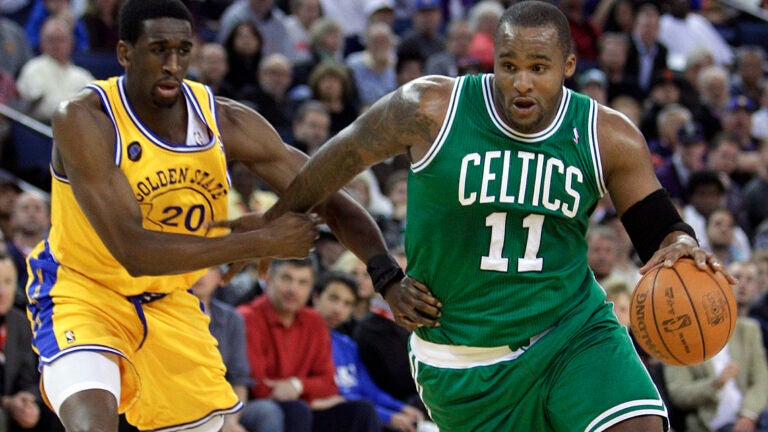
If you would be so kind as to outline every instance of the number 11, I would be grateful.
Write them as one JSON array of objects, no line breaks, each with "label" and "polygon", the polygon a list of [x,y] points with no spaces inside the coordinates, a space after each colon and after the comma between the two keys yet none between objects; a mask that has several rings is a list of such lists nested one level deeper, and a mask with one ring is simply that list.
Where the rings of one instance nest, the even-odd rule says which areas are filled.
[{"label": "number 11", "polygon": [[[501,212],[497,212],[489,215],[486,219],[486,226],[491,227],[491,237],[488,255],[481,258],[480,269],[485,270],[503,272],[508,272],[508,259],[503,257],[502,254],[506,232],[506,219],[507,213]],[[543,258],[537,256],[540,247],[542,230],[544,219],[544,215],[534,214],[530,214],[523,219],[522,227],[529,229],[525,249],[523,257],[517,259],[517,272],[541,271],[543,267]]]}]

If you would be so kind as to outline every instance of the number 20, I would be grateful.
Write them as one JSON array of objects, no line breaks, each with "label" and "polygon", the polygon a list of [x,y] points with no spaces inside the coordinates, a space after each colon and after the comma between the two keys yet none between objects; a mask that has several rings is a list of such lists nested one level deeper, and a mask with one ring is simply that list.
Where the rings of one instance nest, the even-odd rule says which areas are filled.
[{"label": "number 20", "polygon": [[[502,257],[502,254],[506,232],[506,219],[507,213],[501,212],[497,212],[489,215],[486,219],[486,226],[491,227],[491,237],[488,255],[481,258],[480,269],[485,270],[503,272],[508,272],[508,258]],[[522,226],[528,230],[526,245],[523,257],[517,259],[517,272],[541,271],[543,267],[543,258],[537,256],[540,247],[542,230],[544,219],[544,215],[534,214],[530,214],[523,219]]]}]

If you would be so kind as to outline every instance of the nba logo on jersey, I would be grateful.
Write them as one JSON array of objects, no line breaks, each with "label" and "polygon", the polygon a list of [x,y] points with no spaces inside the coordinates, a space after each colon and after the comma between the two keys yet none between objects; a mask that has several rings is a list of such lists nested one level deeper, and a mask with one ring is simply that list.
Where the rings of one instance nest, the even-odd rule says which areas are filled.
[{"label": "nba logo on jersey", "polygon": [[575,144],[578,144],[579,142],[579,135],[578,130],[575,126],[573,129],[573,140]]},{"label": "nba logo on jersey", "polygon": [[67,330],[65,333],[65,337],[68,344],[70,344],[74,343],[76,339],[75,338],[74,332],[70,330]]},{"label": "nba logo on jersey", "polygon": [[202,132],[196,130],[193,134],[193,138],[195,145],[199,146],[203,146],[206,143],[203,136]]}]

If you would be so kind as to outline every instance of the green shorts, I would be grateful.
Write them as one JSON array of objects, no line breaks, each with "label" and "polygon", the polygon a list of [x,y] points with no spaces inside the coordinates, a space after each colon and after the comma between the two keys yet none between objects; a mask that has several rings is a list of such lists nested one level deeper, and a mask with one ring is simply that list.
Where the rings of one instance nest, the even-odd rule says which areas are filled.
[{"label": "green shorts", "polygon": [[593,432],[602,431],[628,418],[645,415],[668,416],[656,387],[638,356],[625,328],[617,323],[610,304],[604,303],[597,310],[573,311],[560,323],[532,340],[531,344],[514,352],[506,347],[486,348],[462,347],[432,344],[412,334],[409,346],[412,371],[421,397],[441,431],[450,432],[480,431]]}]

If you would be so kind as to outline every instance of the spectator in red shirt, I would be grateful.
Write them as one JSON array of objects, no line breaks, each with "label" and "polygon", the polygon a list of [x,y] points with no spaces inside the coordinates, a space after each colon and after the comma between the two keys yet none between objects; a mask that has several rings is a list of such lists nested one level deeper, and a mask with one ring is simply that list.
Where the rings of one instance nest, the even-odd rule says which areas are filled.
[{"label": "spectator in red shirt", "polygon": [[[252,376],[258,383],[251,388],[251,397],[256,398],[269,398],[278,402],[285,414],[285,429],[292,431],[310,431],[369,432],[381,430],[380,422],[372,405],[365,401],[348,401],[339,395],[334,379],[335,368],[332,359],[329,332],[318,331],[326,326],[320,315],[306,305],[312,290],[315,276],[313,263],[310,259],[298,260],[276,260],[271,263],[265,282],[265,294],[238,308],[245,321],[246,333],[246,345]],[[241,420],[244,425],[248,412],[247,406]]]}]

